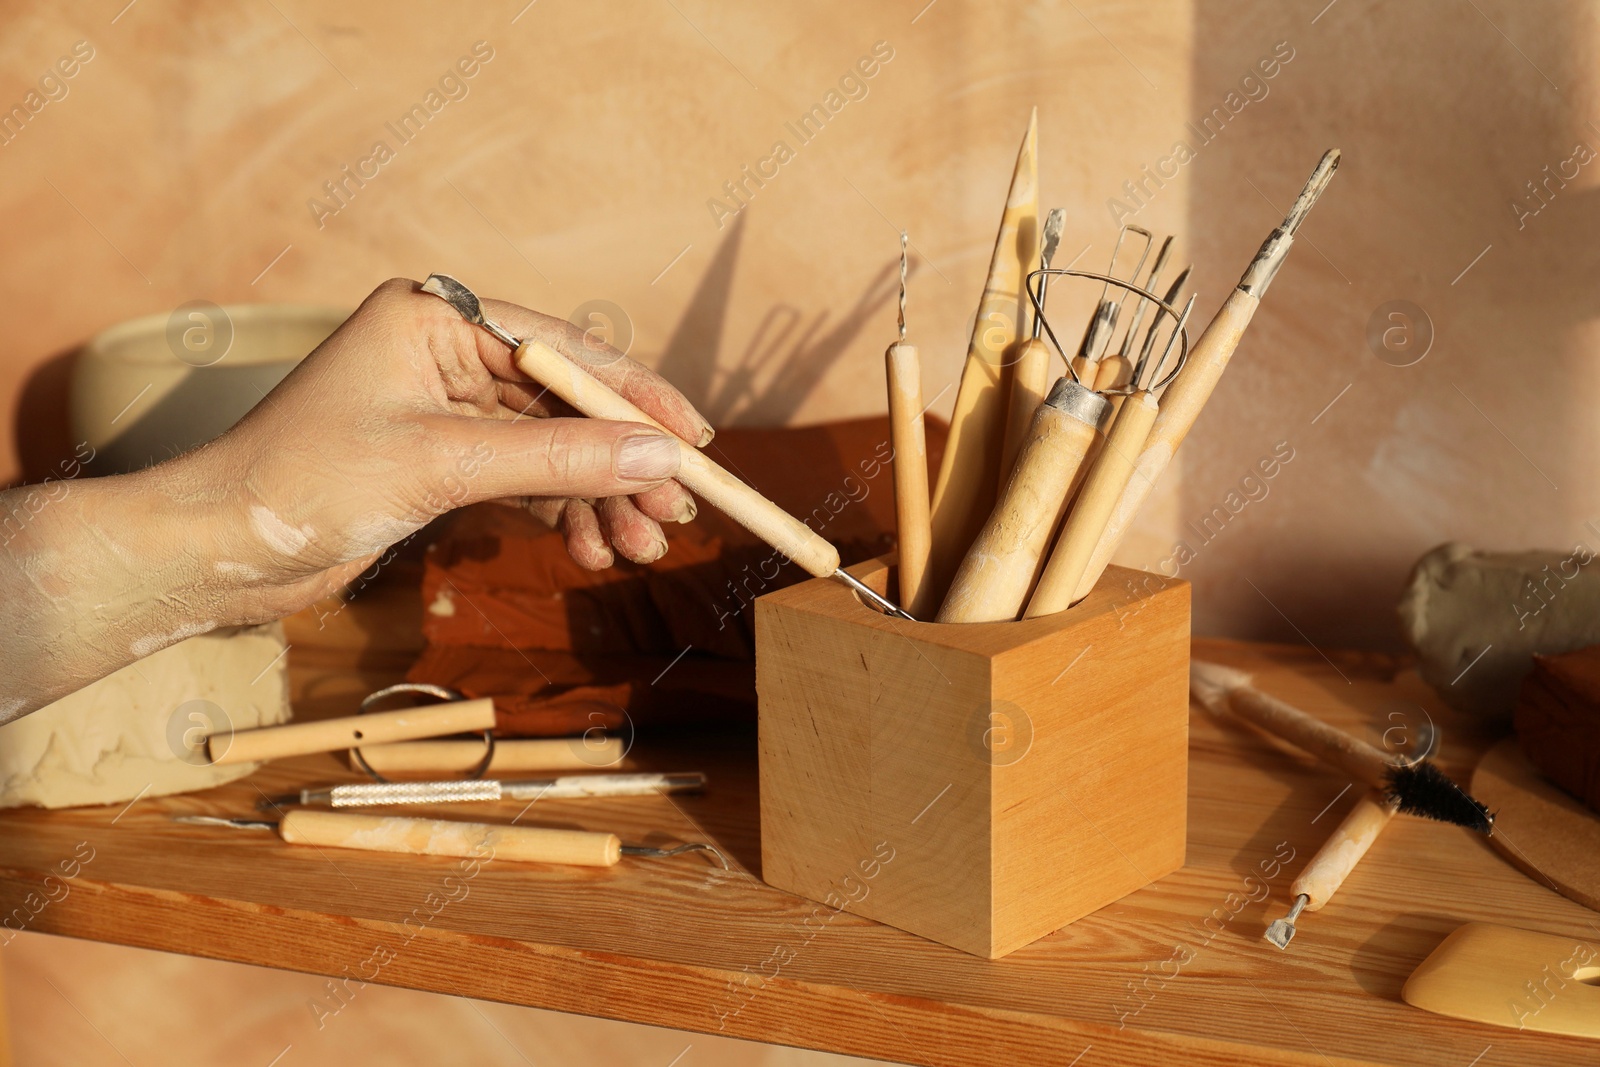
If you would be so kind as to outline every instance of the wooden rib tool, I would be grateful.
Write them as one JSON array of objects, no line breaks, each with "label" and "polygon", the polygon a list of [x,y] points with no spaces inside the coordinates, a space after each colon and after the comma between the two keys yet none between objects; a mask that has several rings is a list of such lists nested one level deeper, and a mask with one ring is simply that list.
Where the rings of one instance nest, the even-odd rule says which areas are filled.
[{"label": "wooden rib tool", "polygon": [[1108,407],[1106,399],[1065,376],[1058,381],[1036,413],[1008,484],[963,560],[935,621],[943,623],[1007,621],[1016,619],[1039,571],[1045,548],[1061,520],[1084,459],[1096,436],[1097,425]]},{"label": "wooden rib tool", "polygon": [[[1053,614],[1068,607],[1116,503],[1134,473],[1134,464],[1142,451],[1159,411],[1153,387],[1138,387],[1143,365],[1136,368],[1132,380],[1133,390],[1128,393],[1066,519],[1027,608],[1026,618]],[[1157,374],[1181,335],[1194,303],[1192,295],[1152,373]]]},{"label": "wooden rib tool", "polygon": [[[1050,383],[1051,352],[1041,337],[1043,320],[1035,314],[1030,339],[1023,345],[1013,365],[1005,444],[998,476],[1000,485],[1005,485],[1015,465],[1016,458],[1040,404],[1044,402]],[[1043,229],[1042,245],[1039,262],[1041,270],[1049,270],[1064,228],[1064,210],[1056,207],[1048,213]],[[1038,303],[1044,305],[1049,275],[1040,275]]]},{"label": "wooden rib tool", "polygon": [[1190,693],[1211,712],[1228,711],[1285,740],[1312,755],[1383,792],[1402,812],[1470,828],[1486,834],[1492,832],[1493,815],[1427,759],[1396,758],[1254,687],[1249,673],[1203,661],[1191,660]]},{"label": "wooden rib tool", "polygon": [[676,479],[814,576],[838,578],[856,590],[859,595],[888,614],[915,621],[913,617],[841,568],[838,550],[803,523],[755,491],[690,444],[675,437],[666,427],[549,346],[532,339],[519,339],[484,316],[477,295],[449,275],[432,274],[421,289],[447,301],[468,321],[481,327],[514,350],[516,367],[585,416],[651,425],[678,440],[681,463]]},{"label": "wooden rib tool", "polygon": [[930,581],[935,599],[944,595],[954,574],[996,500],[1009,401],[1003,369],[1007,353],[1020,334],[1024,313],[1024,278],[1038,255],[1037,118],[1035,109],[1016,161],[1014,172],[966,358],[931,503],[932,549],[930,559]]},{"label": "wooden rib tool", "polygon": [[898,341],[887,349],[885,356],[896,512],[898,580],[901,606],[914,617],[926,617],[933,607],[927,573],[931,542],[927,456],[919,355],[916,347],[906,342],[907,256],[908,235],[903,230],[901,236]]},{"label": "wooden rib tool", "polygon": [[1128,483],[1094,552],[1089,565],[1072,599],[1076,601],[1093,589],[1151,491],[1190,429],[1216,386],[1264,294],[1292,246],[1295,233],[1328,184],[1339,162],[1339,150],[1325,152],[1281,225],[1270,234],[1223,305],[1194,346],[1182,371],[1162,397],[1158,417],[1137,466],[1138,474]]}]

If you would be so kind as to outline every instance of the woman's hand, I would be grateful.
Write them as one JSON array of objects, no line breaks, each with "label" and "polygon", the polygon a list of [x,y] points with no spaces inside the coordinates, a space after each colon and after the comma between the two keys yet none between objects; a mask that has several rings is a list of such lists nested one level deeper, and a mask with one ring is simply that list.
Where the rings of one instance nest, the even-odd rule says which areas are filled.
[{"label": "woman's hand", "polygon": [[[227,434],[191,455],[197,478],[212,490],[224,485],[237,494],[238,521],[219,549],[219,561],[258,578],[250,617],[279,617],[312,603],[367,567],[375,556],[443,512],[468,503],[503,498],[521,502],[547,523],[562,526],[571,556],[590,570],[611,565],[614,551],[636,562],[652,562],[667,550],[659,522],[693,519],[696,506],[686,489],[670,480],[678,468],[678,443],[651,426],[576,418],[561,402],[516,370],[508,347],[409,280],[392,280],[381,285],[346,322]],[[710,440],[711,428],[681,393],[650,371],[568,323],[510,304],[485,300],[484,312],[518,337],[536,337],[577,362],[680,436],[697,445]]]},{"label": "woman's hand", "polygon": [[[677,482],[679,442],[652,426],[578,418],[515,368],[509,348],[409,280],[391,280],[375,290],[349,319],[227,433],[198,449],[134,474],[78,481],[0,545],[0,677],[0,721],[22,714],[177,640],[222,626],[264,622],[295,612],[342,588],[390,546],[449,509],[482,500],[511,500],[562,528],[572,557],[593,570],[611,565],[614,552],[643,563],[659,558],[667,547],[659,523],[692,519],[695,502]],[[484,312],[519,337],[536,337],[575,361],[687,441],[708,443],[712,429],[680,392],[646,369],[567,323],[509,304],[485,300]],[[12,506],[23,487],[0,494],[0,509]]]}]

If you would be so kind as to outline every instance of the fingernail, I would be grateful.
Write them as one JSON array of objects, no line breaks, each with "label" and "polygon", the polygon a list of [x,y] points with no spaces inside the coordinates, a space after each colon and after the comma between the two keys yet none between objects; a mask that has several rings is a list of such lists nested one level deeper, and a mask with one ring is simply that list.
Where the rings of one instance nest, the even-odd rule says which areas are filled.
[{"label": "fingernail", "polygon": [[697,514],[697,505],[693,497],[685,491],[679,502],[674,519],[679,523],[687,523],[693,520]]},{"label": "fingernail", "polygon": [[667,479],[677,473],[680,463],[679,445],[675,439],[661,435],[636,434],[623,439],[617,448],[614,463],[616,475],[623,478],[640,481],[657,481]]},{"label": "fingernail", "polygon": [[653,542],[651,547],[634,560],[638,563],[646,564],[654,562],[664,556],[668,550],[668,544],[664,537],[656,537]]},{"label": "fingernail", "polygon": [[709,444],[713,439],[715,435],[715,431],[709,424],[705,424],[702,429],[700,436],[697,442],[697,446],[702,448]]}]

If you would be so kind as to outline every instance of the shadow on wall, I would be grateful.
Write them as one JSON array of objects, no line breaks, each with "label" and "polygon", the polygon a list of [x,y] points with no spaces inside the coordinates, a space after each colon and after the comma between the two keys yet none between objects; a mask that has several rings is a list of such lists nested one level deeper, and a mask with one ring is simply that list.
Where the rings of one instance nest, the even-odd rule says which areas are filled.
[{"label": "shadow on wall", "polygon": [[[1251,100],[1191,161],[1190,239],[1202,303],[1215,307],[1326,147],[1340,147],[1343,165],[1266,300],[1226,377],[1185,445],[1176,532],[1196,553],[1182,574],[1195,582],[1195,632],[1355,647],[1394,647],[1400,640],[1393,609],[1412,562],[1445,539],[1502,548],[1570,545],[1600,513],[1597,485],[1594,354],[1580,351],[1574,332],[1600,311],[1600,131],[1584,120],[1595,112],[1586,79],[1596,31],[1594,15],[1573,9],[1557,15],[1495,4],[1482,11],[1435,4],[1277,4],[1197,0],[1191,92],[1195,121],[1225,100],[1257,62],[1285,40],[1294,53],[1261,99]],[[1294,453],[1264,494],[1231,512],[1218,506],[1281,441]],[[1379,312],[1393,301],[1406,301],[1401,321]]]},{"label": "shadow on wall", "polygon": [[[656,368],[658,373],[678,387],[715,426],[787,426],[831,368],[875,314],[898,296],[898,263],[886,265],[846,313],[829,330],[827,310],[811,314],[786,303],[770,307],[736,359],[721,359],[732,288],[746,217],[742,212],[735,220],[698,285]],[[915,275],[918,265],[913,261],[908,273]]]}]

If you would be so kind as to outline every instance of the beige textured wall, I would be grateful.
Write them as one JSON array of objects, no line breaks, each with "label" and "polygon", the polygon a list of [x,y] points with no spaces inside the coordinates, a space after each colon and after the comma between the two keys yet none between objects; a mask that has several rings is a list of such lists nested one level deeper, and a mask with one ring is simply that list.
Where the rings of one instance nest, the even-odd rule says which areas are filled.
[{"label": "beige textured wall", "polygon": [[[1196,261],[1201,312],[1213,310],[1324,146],[1343,147],[1346,162],[1263,309],[1222,389],[1124,558],[1155,566],[1183,539],[1192,542],[1198,630],[1355,644],[1391,642],[1390,607],[1409,561],[1451,536],[1486,545],[1567,544],[1599,513],[1590,342],[1594,165],[1586,167],[1520,230],[1508,203],[1583,140],[1596,146],[1591,12],[1571,4],[1176,1],[1159,3],[895,4],[506,3],[439,14],[434,4],[139,3],[117,16],[117,5],[11,5],[0,34],[0,106],[14,100],[79,39],[96,55],[0,154],[0,214],[6,221],[1,277],[13,311],[0,357],[0,479],[41,470],[69,442],[51,433],[63,353],[103,325],[194,299],[354,302],[381,277],[449,269],[483,290],[562,314],[602,300],[625,315],[636,355],[663,368],[722,422],[809,421],[882,409],[880,351],[891,335],[894,231],[907,226],[919,256],[910,309],[932,396],[956,375],[1012,157],[1030,105],[1040,106],[1043,199],[1069,208],[1065,253],[1101,265],[1115,233],[1107,201],[1240,83],[1283,40],[1295,55],[1132,221],[1180,234],[1179,259]],[[1404,369],[1378,361],[1363,336],[1373,310],[1391,299],[1425,308],[1437,335],[1425,360]],[[1203,548],[1185,525],[1209,512],[1281,440],[1296,457]],[[409,144],[387,130],[481,39],[494,55]],[[787,129],[882,40],[894,54],[808,145]],[[706,202],[783,139],[794,152],[737,217],[717,220]],[[320,227],[306,203],[382,139],[395,154]]]}]

